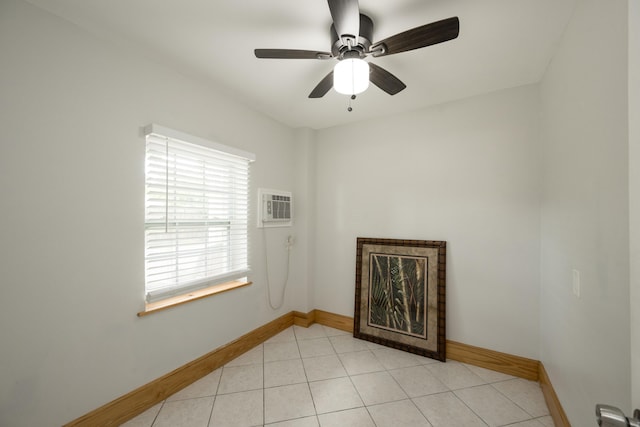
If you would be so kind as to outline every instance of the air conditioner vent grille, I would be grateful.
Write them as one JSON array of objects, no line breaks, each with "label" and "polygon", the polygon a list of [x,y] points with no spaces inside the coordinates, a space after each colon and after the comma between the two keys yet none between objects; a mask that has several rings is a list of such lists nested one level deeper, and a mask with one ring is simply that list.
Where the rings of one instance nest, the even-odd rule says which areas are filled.
[{"label": "air conditioner vent grille", "polygon": [[258,227],[283,227],[292,225],[293,207],[293,201],[292,194],[289,192],[275,190],[259,189],[258,193],[259,203]]}]

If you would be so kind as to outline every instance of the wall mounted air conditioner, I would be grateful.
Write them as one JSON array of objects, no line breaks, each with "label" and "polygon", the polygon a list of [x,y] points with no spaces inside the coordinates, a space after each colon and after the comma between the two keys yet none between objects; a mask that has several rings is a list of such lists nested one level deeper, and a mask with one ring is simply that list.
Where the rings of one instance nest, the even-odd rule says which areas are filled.
[{"label": "wall mounted air conditioner", "polygon": [[292,226],[293,208],[293,198],[291,192],[277,190],[263,189],[258,189],[258,228],[267,227],[283,227]]}]

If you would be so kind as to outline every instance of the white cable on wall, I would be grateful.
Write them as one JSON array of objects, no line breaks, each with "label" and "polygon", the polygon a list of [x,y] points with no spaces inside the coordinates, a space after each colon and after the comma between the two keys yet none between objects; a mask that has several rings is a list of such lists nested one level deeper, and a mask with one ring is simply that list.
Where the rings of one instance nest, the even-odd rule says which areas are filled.
[{"label": "white cable on wall", "polygon": [[286,287],[287,287],[289,275],[290,257],[291,246],[292,246],[291,236],[288,237],[285,245],[287,249],[286,272],[284,283],[282,287],[282,291],[280,299],[280,303],[275,306],[272,301],[271,295],[269,275],[267,248],[266,235],[265,228],[262,228],[263,240],[263,248],[265,264],[266,276],[268,299],[269,305],[273,310],[277,310],[281,308],[284,302]]}]

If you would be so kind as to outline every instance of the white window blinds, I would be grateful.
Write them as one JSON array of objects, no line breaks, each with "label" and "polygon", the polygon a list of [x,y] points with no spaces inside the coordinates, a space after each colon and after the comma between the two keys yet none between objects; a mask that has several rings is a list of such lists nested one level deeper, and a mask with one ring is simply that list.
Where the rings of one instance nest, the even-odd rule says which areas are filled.
[{"label": "white window blinds", "polygon": [[145,208],[145,277],[147,301],[151,302],[177,294],[246,276],[249,270],[247,229],[248,219],[249,164],[254,158],[253,154],[248,153],[155,125],[146,127]]}]

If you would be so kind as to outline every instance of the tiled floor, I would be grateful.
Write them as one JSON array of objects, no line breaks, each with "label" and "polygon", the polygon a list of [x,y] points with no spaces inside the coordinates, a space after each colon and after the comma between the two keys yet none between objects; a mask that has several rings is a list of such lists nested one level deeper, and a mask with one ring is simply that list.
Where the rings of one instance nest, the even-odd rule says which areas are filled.
[{"label": "tiled floor", "polygon": [[128,427],[218,427],[270,426],[285,427],[405,427],[456,427],[475,426],[552,427],[553,423],[537,383],[453,361],[443,363],[356,339],[342,331],[315,324],[309,328],[291,327],[162,402],[124,425]]}]

